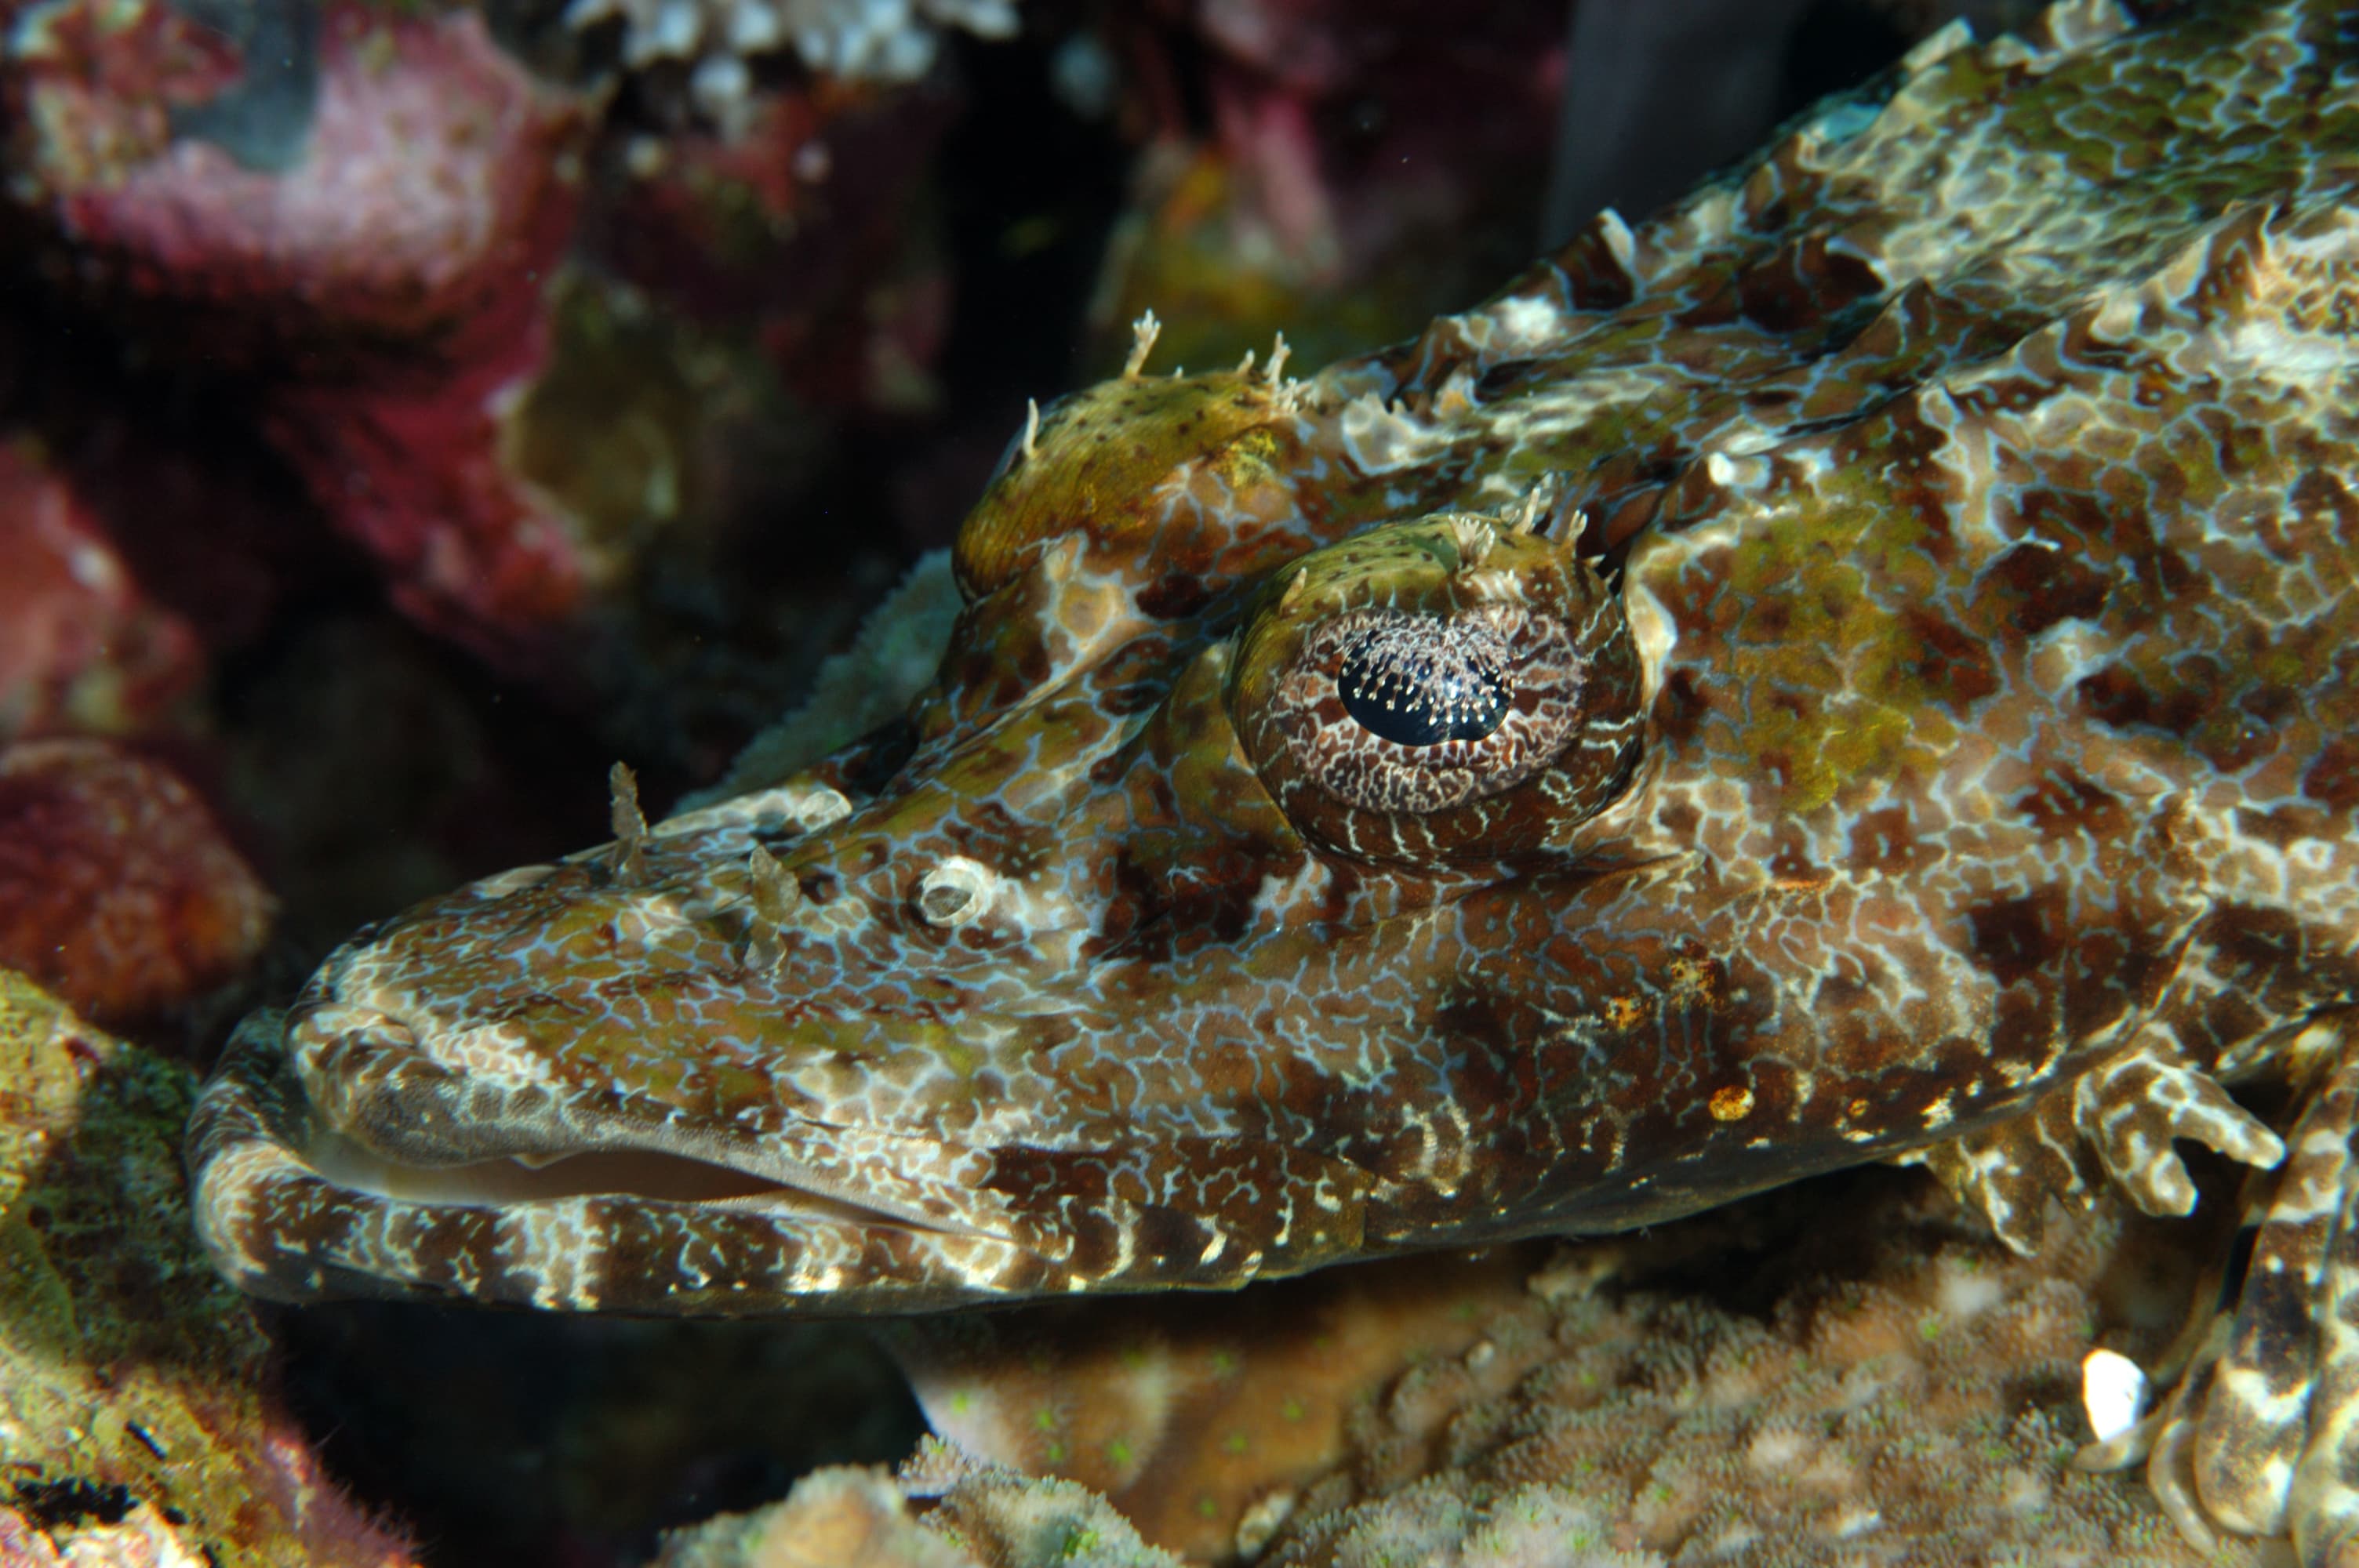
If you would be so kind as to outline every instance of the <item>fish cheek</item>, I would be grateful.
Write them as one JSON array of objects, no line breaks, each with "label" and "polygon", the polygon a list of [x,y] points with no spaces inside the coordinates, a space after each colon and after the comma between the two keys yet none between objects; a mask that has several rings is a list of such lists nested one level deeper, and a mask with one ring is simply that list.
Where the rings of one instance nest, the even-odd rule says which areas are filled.
[{"label": "fish cheek", "polygon": [[[1253,925],[1255,902],[1268,878],[1287,876],[1308,858],[1308,849],[1248,761],[1230,722],[1223,688],[1229,654],[1227,643],[1206,648],[1186,667],[1133,748],[1113,760],[1102,784],[1123,795],[1126,827],[1112,857],[1113,898],[1092,953],[1109,952],[1118,945],[1142,957],[1169,958],[1191,931],[1223,944],[1242,940]],[[1139,949],[1140,939],[1159,945]]]},{"label": "fish cheek", "polygon": [[[1487,1200],[1523,1202],[1537,1193],[1570,1217],[1657,1214],[1657,1197],[1636,1190],[1692,1161],[1734,1159],[1739,1146],[1764,1149],[1783,1141],[1803,1108],[1804,1076],[1794,1065],[1767,1054],[1777,992],[1770,977],[1739,949],[1721,952],[1695,937],[1640,935],[1605,920],[1523,945],[1532,960],[1487,982],[1463,984],[1437,1011],[1434,1027],[1448,1044],[1451,1097],[1465,1117],[1473,1181]],[[1531,914],[1540,924],[1545,894],[1533,895]]]}]

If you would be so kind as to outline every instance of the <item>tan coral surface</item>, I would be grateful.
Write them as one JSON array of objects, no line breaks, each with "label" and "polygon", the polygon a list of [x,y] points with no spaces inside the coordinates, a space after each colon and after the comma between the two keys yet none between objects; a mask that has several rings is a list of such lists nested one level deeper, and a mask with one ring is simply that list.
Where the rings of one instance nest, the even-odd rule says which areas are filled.
[{"label": "tan coral surface", "polygon": [[[1985,1238],[1923,1179],[1875,1170],[1784,1192],[1631,1238],[1498,1249],[1366,1265],[1212,1298],[1105,1301],[919,1325],[904,1348],[937,1421],[969,1446],[932,1439],[891,1485],[880,1472],[841,1469],[809,1476],[784,1503],[673,1536],[659,1568],[799,1568],[822,1561],[872,1568],[1173,1568],[1176,1563],[1249,1561],[1266,1568],[1634,1568],[1710,1563],[1775,1568],[1854,1564],[2258,1565],[2285,1561],[2285,1546],[2233,1537],[2205,1556],[2178,1536],[2136,1476],[2082,1472],[2081,1360],[2100,1345],[2157,1368],[2182,1325],[2200,1249],[2153,1219],[2052,1212],[2047,1246],[2027,1260]],[[2223,1193],[2203,1206],[2218,1227],[2234,1212]]]},{"label": "tan coral surface", "polygon": [[1287,1568],[1733,1563],[1773,1568],[1862,1563],[2216,1564],[2268,1563],[2283,1548],[2236,1538],[2205,1557],[2179,1537],[2135,1476],[2084,1474],[2070,1461],[2090,1436],[2080,1404],[2080,1362],[2101,1344],[2153,1367],[2177,1329],[2190,1288],[2183,1237],[2109,1213],[2058,1224],[2040,1255],[2024,1260],[1979,1236],[1936,1195],[1880,1171],[1757,1202],[1631,1239],[1567,1246],[1529,1279],[1524,1303],[1498,1303],[1474,1352],[1410,1370],[1362,1415],[1347,1464],[1304,1493],[1288,1528],[1260,1561]]},{"label": "tan coral surface", "polygon": [[1028,1479],[1002,1467],[951,1462],[959,1477],[922,1523],[913,1516],[902,1488],[926,1489],[906,1475],[899,1487],[882,1471],[842,1466],[806,1476],[782,1503],[674,1533],[650,1568],[1183,1568],[1180,1558],[1141,1542],[1136,1530],[1095,1493],[1070,1481]]}]

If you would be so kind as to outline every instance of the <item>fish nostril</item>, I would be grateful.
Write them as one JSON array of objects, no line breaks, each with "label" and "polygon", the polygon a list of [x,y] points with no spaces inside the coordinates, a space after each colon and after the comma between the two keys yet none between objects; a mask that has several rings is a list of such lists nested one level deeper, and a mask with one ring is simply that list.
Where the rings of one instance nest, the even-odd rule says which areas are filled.
[{"label": "fish nostril", "polygon": [[998,877],[992,869],[965,856],[950,856],[929,870],[919,883],[917,897],[918,913],[929,925],[942,928],[952,928],[978,919],[989,910]]},{"label": "fish nostril", "polygon": [[814,832],[851,815],[852,804],[842,793],[828,785],[814,785],[804,793],[790,810],[791,820],[805,833]]}]

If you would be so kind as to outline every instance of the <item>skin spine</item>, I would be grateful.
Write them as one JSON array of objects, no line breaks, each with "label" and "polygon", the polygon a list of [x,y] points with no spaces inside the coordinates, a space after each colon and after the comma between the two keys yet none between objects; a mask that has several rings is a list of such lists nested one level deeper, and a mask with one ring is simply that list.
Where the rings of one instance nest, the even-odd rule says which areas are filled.
[{"label": "skin spine", "polygon": [[[1049,409],[976,507],[953,554],[964,606],[935,683],[900,722],[786,779],[576,856],[460,890],[355,938],[291,1006],[241,1029],[191,1128],[201,1227],[232,1277],[277,1297],[408,1292],[586,1311],[872,1313],[1073,1292],[1212,1287],[1405,1249],[1647,1223],[1848,1162],[1921,1159],[2026,1248],[2044,1204],[2112,1183],[2158,1213],[2191,1205],[2179,1137],[2264,1169],[2251,1285],[2159,1414],[2126,1444],[2186,1529],[2287,1532],[2324,1563],[2359,1513],[2354,1352],[2359,1054],[2345,1036],[2359,934],[2358,596],[2359,43],[2332,4],[2201,6],[2140,27],[2112,5],[2060,5],[2024,39],[1940,35],[1868,93],[1822,103],[1751,162],[1634,230],[1611,212],[1485,304],[1317,376],[1125,374]],[[1345,697],[1369,650],[1477,717],[1383,735]],[[2290,1088],[2289,1127],[2263,1127],[2224,1088],[2256,1079]]]}]

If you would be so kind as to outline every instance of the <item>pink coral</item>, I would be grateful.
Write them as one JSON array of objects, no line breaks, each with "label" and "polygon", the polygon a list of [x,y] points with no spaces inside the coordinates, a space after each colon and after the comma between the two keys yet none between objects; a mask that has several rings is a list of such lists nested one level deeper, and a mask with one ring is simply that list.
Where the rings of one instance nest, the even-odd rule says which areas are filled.
[{"label": "pink coral", "polygon": [[0,558],[8,564],[0,579],[0,738],[28,736],[67,728],[115,731],[139,728],[190,692],[201,676],[196,635],[185,621],[150,600],[136,583],[85,499],[35,443],[22,438],[0,443]]},{"label": "pink coral", "polygon": [[[236,86],[166,6],[143,7],[136,26],[109,29],[93,2],[56,7],[19,42],[5,81],[22,128],[12,151],[24,200],[86,287],[120,303],[125,320],[148,319],[158,350],[250,366],[265,382],[266,424],[328,513],[388,568],[400,602],[427,624],[515,664],[545,657],[548,631],[573,611],[594,568],[560,513],[510,468],[506,420],[548,353],[546,288],[572,227],[581,157],[592,125],[585,99],[538,82],[496,47],[473,12],[406,17],[348,3],[318,13],[317,34],[256,51]],[[263,123],[222,129],[241,94]]]},{"label": "pink coral", "polygon": [[284,169],[249,167],[225,146],[190,134],[156,144],[151,103],[130,97],[136,81],[114,79],[123,41],[81,70],[34,56],[24,92],[43,137],[27,155],[53,224],[98,269],[136,292],[206,307],[210,347],[271,346],[323,351],[434,341],[452,358],[467,358],[468,339],[505,339],[533,299],[528,269],[549,259],[571,222],[573,181],[558,167],[586,124],[577,99],[537,83],[495,45],[471,11],[420,21],[347,4],[327,7],[321,20],[316,100],[307,122],[287,129],[298,154]]},{"label": "pink coral", "polygon": [[27,741],[0,751],[0,965],[33,975],[93,1017],[136,1018],[189,1000],[233,978],[256,957],[268,932],[273,901],[191,789],[158,763],[99,740]]}]

